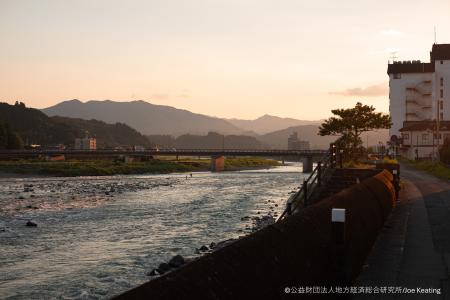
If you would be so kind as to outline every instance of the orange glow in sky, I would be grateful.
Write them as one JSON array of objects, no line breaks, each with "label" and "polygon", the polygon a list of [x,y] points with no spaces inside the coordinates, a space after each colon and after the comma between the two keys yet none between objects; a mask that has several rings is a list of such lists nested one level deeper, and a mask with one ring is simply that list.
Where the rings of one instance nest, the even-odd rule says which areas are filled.
[{"label": "orange glow in sky", "polygon": [[450,4],[449,0],[425,1],[374,1],[230,0],[170,0],[164,1],[136,0],[122,1],[104,0],[50,1],[0,0],[0,101],[12,103],[17,100],[25,102],[29,107],[44,108],[67,99],[124,101],[142,99],[155,104],[168,105],[200,113],[222,117],[254,118],[267,114],[304,119],[319,119],[328,117],[332,108],[353,106],[357,101],[373,105],[380,111],[388,111],[387,63],[392,51],[396,51],[400,60],[417,59],[427,61],[434,38],[433,29],[436,25],[438,42],[450,44]]}]

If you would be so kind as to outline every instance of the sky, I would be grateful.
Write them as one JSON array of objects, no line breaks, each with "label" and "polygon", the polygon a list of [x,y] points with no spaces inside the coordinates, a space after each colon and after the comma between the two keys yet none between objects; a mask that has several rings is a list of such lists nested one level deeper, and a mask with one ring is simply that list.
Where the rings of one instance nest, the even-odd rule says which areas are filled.
[{"label": "sky", "polygon": [[308,0],[98,0],[0,0],[0,102],[23,101],[28,107],[44,108],[68,99],[129,101],[144,100],[154,104],[167,105],[213,116],[232,118],[253,119],[265,114],[309,120],[329,118],[331,109],[354,106],[357,101],[374,106],[378,111],[389,112],[387,64],[394,50],[398,60],[417,60],[428,61],[436,27],[437,43],[450,43],[450,0],[417,1],[357,0]]}]

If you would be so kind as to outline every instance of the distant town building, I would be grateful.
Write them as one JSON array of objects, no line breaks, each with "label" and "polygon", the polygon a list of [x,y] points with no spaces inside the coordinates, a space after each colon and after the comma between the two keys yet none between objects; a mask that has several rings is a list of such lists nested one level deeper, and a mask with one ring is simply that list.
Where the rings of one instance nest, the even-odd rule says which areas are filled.
[{"label": "distant town building", "polygon": [[291,134],[288,139],[288,150],[309,150],[310,148],[310,146],[309,141],[299,140],[297,132],[295,132]]},{"label": "distant town building", "polygon": [[398,146],[399,153],[410,159],[437,158],[439,146],[443,144],[445,138],[450,137],[450,44],[433,44],[430,54],[430,62],[425,63],[418,60],[408,61],[394,61],[388,64],[389,85],[390,89],[389,95],[390,101],[389,109],[393,124],[390,130],[391,144]]},{"label": "distant town building", "polygon": [[86,137],[84,138],[76,138],[75,141],[75,150],[96,150],[96,138],[92,138]]},{"label": "distant town building", "polygon": [[137,145],[133,146],[133,151],[137,151],[140,152],[145,151],[145,147],[140,145]]}]

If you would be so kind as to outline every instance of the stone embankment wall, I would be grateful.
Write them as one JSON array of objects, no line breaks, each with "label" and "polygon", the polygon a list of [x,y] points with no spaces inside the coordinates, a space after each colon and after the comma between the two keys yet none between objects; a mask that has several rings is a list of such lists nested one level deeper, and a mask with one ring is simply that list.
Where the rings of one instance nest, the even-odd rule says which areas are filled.
[{"label": "stone embankment wall", "polygon": [[[337,285],[348,284],[357,276],[378,234],[396,201],[392,175],[387,170],[382,172],[309,207],[302,212],[291,216],[188,264],[181,268],[148,282],[117,297],[119,299],[269,299],[290,298],[294,295],[284,293],[286,287],[324,286],[328,287]],[[331,208],[346,208],[345,247],[337,247],[332,240]]]}]

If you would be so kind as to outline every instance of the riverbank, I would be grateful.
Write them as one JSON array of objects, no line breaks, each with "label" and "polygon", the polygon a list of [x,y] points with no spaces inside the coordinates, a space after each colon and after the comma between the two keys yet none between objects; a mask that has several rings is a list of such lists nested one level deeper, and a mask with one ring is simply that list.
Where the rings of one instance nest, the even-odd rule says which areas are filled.
[{"label": "riverbank", "polygon": [[[11,176],[12,174],[29,177],[30,176],[60,176],[64,177],[85,176],[106,176],[122,174],[126,175],[131,174],[157,174],[208,171],[210,168],[209,160],[203,159],[186,159],[177,161],[171,160],[166,160],[154,159],[148,161],[127,163],[115,161],[101,160],[78,161],[80,160],[60,161],[22,160],[18,161],[0,161],[0,177]],[[259,168],[265,168],[281,165],[278,161],[269,159],[248,157],[240,158],[227,158],[225,161],[225,171],[232,171]]]}]

